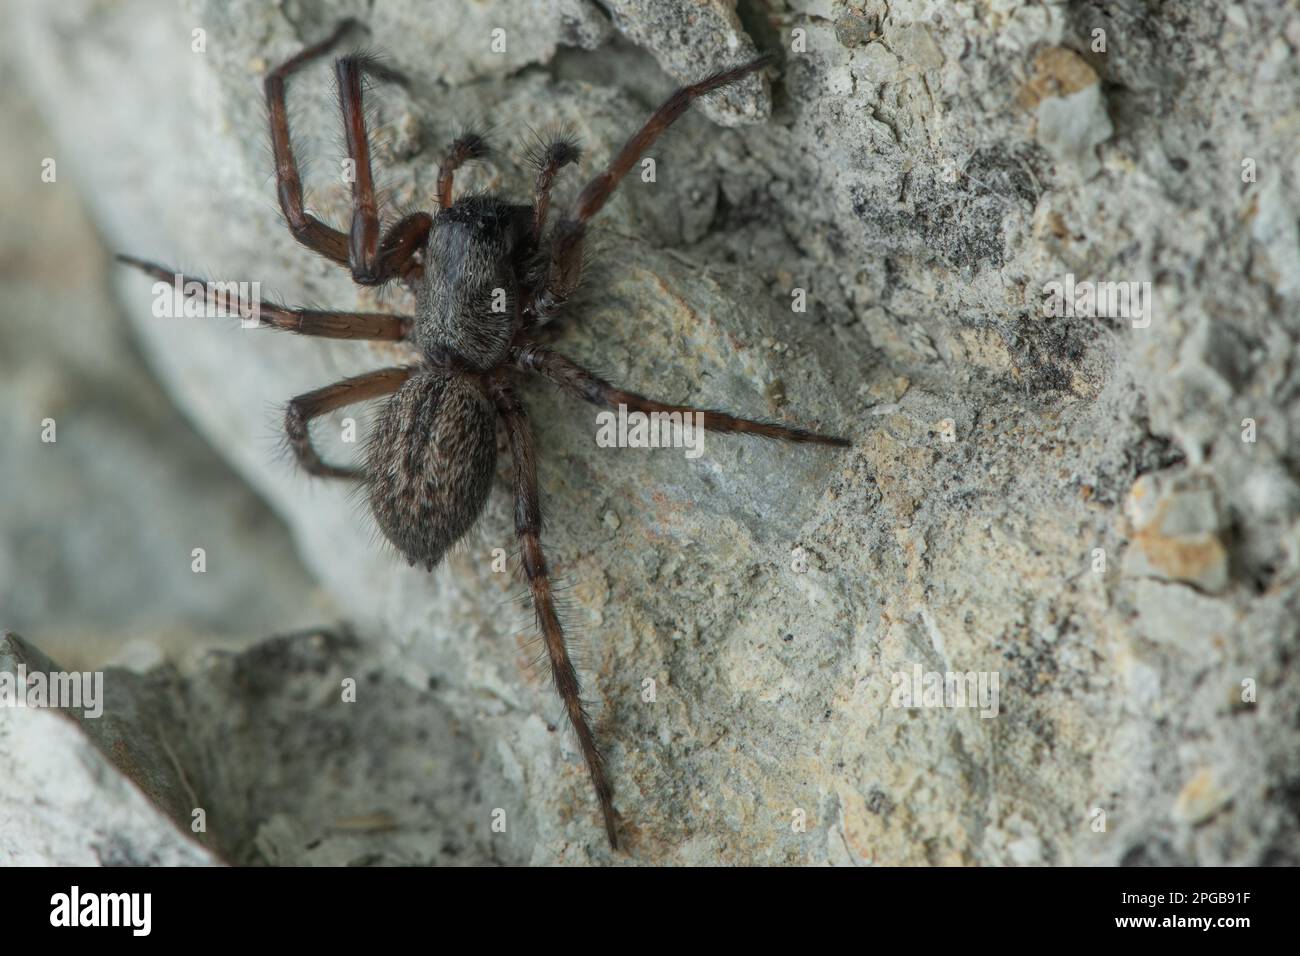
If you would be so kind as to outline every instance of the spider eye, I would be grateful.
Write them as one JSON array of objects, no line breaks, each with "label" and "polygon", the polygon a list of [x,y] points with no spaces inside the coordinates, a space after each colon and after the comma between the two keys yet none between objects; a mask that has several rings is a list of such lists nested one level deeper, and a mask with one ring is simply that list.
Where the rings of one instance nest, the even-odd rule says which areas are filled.
[{"label": "spider eye", "polygon": [[449,221],[456,222],[475,234],[490,236],[500,233],[505,223],[500,211],[490,206],[467,203],[463,205],[458,204],[446,210],[444,214]]}]

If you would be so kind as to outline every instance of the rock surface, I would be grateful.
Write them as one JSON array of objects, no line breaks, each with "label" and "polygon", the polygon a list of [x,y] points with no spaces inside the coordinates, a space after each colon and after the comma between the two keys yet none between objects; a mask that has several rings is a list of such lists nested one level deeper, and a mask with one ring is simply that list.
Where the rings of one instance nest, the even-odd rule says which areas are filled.
[{"label": "rock surface", "polygon": [[[402,566],[380,546],[347,488],[310,483],[267,453],[268,407],[401,355],[389,348],[311,341],[151,316],[149,282],[123,274],[119,288],[147,354],[171,394],[291,528],[303,559],[327,586],[364,642],[309,648],[317,681],[271,664],[269,687],[297,686],[226,738],[246,759],[213,765],[204,779],[227,856],[240,862],[310,861],[313,839],[341,814],[417,826],[403,850],[415,861],[923,864],[1299,863],[1300,708],[1294,647],[1300,599],[1296,434],[1300,434],[1298,68],[1300,17],[1265,2],[1187,11],[1157,4],[1053,6],[1024,2],[795,2],[657,5],[610,2],[613,35],[594,6],[573,2],[557,28],[553,4],[475,3],[467,19],[419,20],[404,1],[371,22],[372,40],[413,77],[409,90],[376,87],[369,99],[390,208],[430,204],[440,149],[468,115],[493,117],[502,147],[547,124],[569,122],[585,144],[588,176],[670,89],[697,49],[701,74],[752,46],[780,51],[767,122],[724,129],[692,113],[655,148],[655,181],[631,178],[607,208],[585,293],[549,331],[555,346],[632,389],[848,434],[853,451],[829,454],[712,437],[697,461],[676,452],[595,448],[595,414],[533,383],[524,391],[540,438],[550,560],[561,576],[625,823],[626,857],[604,847],[585,776],[542,672],[517,577],[494,570],[494,548],[513,552],[506,465],[477,533],[432,576]],[[286,300],[371,309],[379,300],[294,244],[277,219],[258,84],[265,70],[364,5],[333,0],[287,5],[197,2],[180,12],[78,1],[13,13],[10,44],[111,247],[264,286]],[[314,157],[313,207],[332,223],[347,222],[330,76],[321,63],[290,86],[299,155]],[[998,675],[998,710],[898,706],[897,688],[913,670]],[[335,713],[340,675],[374,670],[372,725]],[[529,177],[503,153],[456,182],[527,195]],[[287,734],[330,774],[281,774],[264,742],[269,725]],[[257,698],[260,688],[189,666],[174,677],[190,694]],[[385,835],[361,834],[349,862],[397,860]],[[494,23],[519,24],[520,45],[492,60]],[[335,457],[349,455],[340,414],[317,431]],[[1088,283],[1139,283],[1124,301]],[[338,756],[364,737],[372,766]],[[256,804],[231,796],[264,777]],[[379,304],[400,312],[410,304],[394,290]],[[290,807],[279,785],[310,793]]]},{"label": "rock surface", "polygon": [[[115,270],[82,204],[79,189],[28,97],[10,97],[0,107],[0,201],[6,224],[0,235],[0,428],[7,440],[0,458],[0,627],[39,636],[42,648],[70,664],[89,667],[114,658],[156,659],[160,651],[205,640],[233,644],[304,625],[304,614],[317,623],[338,615],[299,562],[284,527],[179,413],[142,359],[108,279]],[[0,59],[0,83],[11,88],[19,81],[12,58]],[[204,571],[192,570],[194,549],[203,548]],[[267,566],[244,560],[250,551],[265,554]],[[52,182],[42,181],[45,161],[54,161]]]},{"label": "rock surface", "polygon": [[119,671],[106,684],[102,715],[83,718],[81,711],[21,706],[27,701],[26,688],[16,692],[11,679],[37,673],[45,676],[63,669],[15,635],[0,634],[0,750],[7,770],[0,788],[0,809],[5,824],[0,828],[0,860],[7,866],[69,865],[74,866],[205,865],[214,860],[202,847],[181,835],[166,816],[186,789],[184,777],[170,755],[158,716],[165,703],[150,704],[147,692],[118,683]]}]

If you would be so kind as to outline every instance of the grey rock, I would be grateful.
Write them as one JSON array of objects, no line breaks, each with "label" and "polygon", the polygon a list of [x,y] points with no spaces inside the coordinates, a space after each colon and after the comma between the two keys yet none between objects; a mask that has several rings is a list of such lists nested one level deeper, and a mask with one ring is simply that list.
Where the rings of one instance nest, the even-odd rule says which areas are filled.
[{"label": "grey rock", "polygon": [[1049,47],[1035,58],[1034,75],[1021,96],[1028,104],[1036,103],[1036,137],[1063,166],[1073,165],[1084,178],[1091,178],[1100,169],[1095,148],[1112,136],[1113,127],[1108,115],[1099,76],[1079,55],[1064,47]]},{"label": "grey rock", "polygon": [[876,36],[876,32],[879,22],[877,17],[864,15],[854,10],[847,10],[835,22],[836,37],[843,46],[850,47],[860,46],[867,43]]},{"label": "grey rock", "polygon": [[[490,864],[482,820],[490,818],[494,796],[485,778],[470,775],[475,761],[471,743],[430,691],[370,667],[358,642],[347,633],[311,632],[264,641],[248,651],[199,651],[141,673],[112,667],[102,670],[103,716],[85,718],[80,711],[0,706],[0,757],[16,771],[0,780],[0,804],[8,821],[0,833],[0,860],[9,865],[207,865],[219,863],[293,865]],[[15,634],[0,638],[0,673],[57,673],[63,669]],[[516,852],[518,841],[507,835],[500,842]],[[439,741],[442,757],[430,752],[430,739]]]},{"label": "grey rock", "polygon": [[[605,0],[604,5],[611,15],[615,27],[631,41],[651,52],[663,70],[684,85],[753,59],[759,52],[741,24],[736,11],[736,0]],[[709,96],[699,102],[698,109],[712,121],[725,127],[760,123],[768,117],[771,107],[765,78],[755,73],[738,84]]]},{"label": "grey rock", "polygon": [[[114,296],[111,261],[82,202],[74,160],[51,140],[30,97],[10,97],[0,107],[5,135],[0,141],[0,204],[7,216],[0,240],[0,428],[7,439],[0,460],[0,625],[27,634],[61,659],[84,666],[135,655],[147,658],[200,641],[235,642],[302,624],[304,613],[328,621],[338,613],[303,569],[284,526],[183,418],[144,363]],[[0,59],[0,83],[18,82],[13,58]],[[265,450],[274,449],[275,435],[268,429],[259,436]],[[204,549],[203,571],[194,571],[196,548]],[[266,565],[245,560],[250,551],[265,555]]]},{"label": "grey rock", "polygon": [[1094,151],[1096,147],[1111,137],[1113,128],[1107,115],[1100,85],[1096,83],[1067,96],[1047,98],[1040,103],[1037,118],[1039,139],[1057,158],[1074,161],[1085,177],[1094,176],[1100,166]]},{"label": "grey rock", "polygon": [[1185,475],[1170,471],[1141,477],[1134,483],[1126,502],[1132,527],[1131,546],[1124,554],[1126,573],[1136,576],[1148,576],[1187,583],[1213,594],[1224,590],[1229,582],[1229,553],[1221,534],[1221,524],[1213,490],[1200,482],[1189,481]]},{"label": "grey rock", "polygon": [[[594,49],[608,38],[612,26],[598,5],[588,0],[535,0],[527,4],[463,3],[452,8],[410,3],[378,3],[371,17],[364,19],[376,48],[388,49],[394,37],[420,37],[421,55],[404,60],[400,68],[408,77],[430,84],[462,84],[491,77],[508,76],[528,66],[549,61],[562,46]],[[295,27],[310,29],[309,25],[327,21],[336,12],[328,4],[297,20]],[[197,8],[207,16],[236,17],[245,12],[225,4]],[[353,14],[360,18],[365,13],[363,4],[351,4]]]},{"label": "grey rock", "polygon": [[[199,844],[183,835],[166,814],[183,792],[182,779],[166,754],[156,708],[144,694],[118,692],[116,676],[107,683],[103,716],[86,718],[78,711],[20,706],[7,678],[31,674],[47,675],[63,670],[36,649],[10,633],[0,635],[0,743],[0,757],[7,770],[0,778],[0,812],[5,822],[0,829],[0,862],[7,866],[210,865],[216,859]],[[138,680],[135,675],[123,672],[125,680]]]}]

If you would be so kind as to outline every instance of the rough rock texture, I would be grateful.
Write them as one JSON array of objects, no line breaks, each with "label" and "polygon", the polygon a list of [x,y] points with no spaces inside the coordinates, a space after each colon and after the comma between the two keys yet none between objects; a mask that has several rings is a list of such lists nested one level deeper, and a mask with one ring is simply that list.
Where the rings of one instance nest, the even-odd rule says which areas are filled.
[{"label": "rough rock texture", "polygon": [[[315,342],[151,316],[149,283],[124,274],[119,285],[147,354],[174,397],[292,528],[303,559],[329,588],[365,643],[316,649],[320,685],[300,684],[308,703],[260,711],[325,763],[339,746],[307,725],[331,726],[340,675],[360,665],[412,688],[409,708],[382,690],[369,744],[372,811],[421,822],[405,852],[422,861],[1060,864],[1065,863],[1299,863],[1300,709],[1294,648],[1300,607],[1299,364],[1299,17],[1271,2],[1191,9],[1163,3],[803,2],[607,5],[620,38],[606,38],[597,9],[575,2],[557,28],[552,4],[479,3],[434,19],[397,0],[377,7],[371,40],[414,77],[411,89],[373,92],[377,151],[394,205],[430,204],[440,148],[470,114],[495,118],[498,143],[518,143],[527,127],[570,122],[589,150],[582,172],[593,172],[673,84],[662,72],[722,66],[748,44],[780,51],[768,122],[727,129],[690,114],[655,151],[656,181],[629,180],[607,209],[586,293],[553,328],[555,346],[632,388],[848,433],[854,450],[832,454],[711,437],[704,455],[594,447],[594,413],[533,384],[525,390],[541,438],[550,560],[561,575],[625,822],[627,857],[604,847],[587,782],[542,672],[516,577],[493,570],[493,548],[513,550],[505,468],[478,532],[432,576],[398,565],[343,487],[311,484],[267,453],[268,408],[292,395],[395,358],[396,349]],[[82,0],[14,14],[10,43],[111,246],[264,287],[288,300],[371,308],[377,299],[295,245],[277,219],[258,88],[263,71],[362,3],[195,3],[185,13]],[[354,763],[332,776],[283,779],[311,792],[297,808],[232,803],[221,843],[239,860],[300,861],[334,809],[357,786]],[[315,157],[314,208],[336,224],[347,220],[329,68],[319,64],[291,86],[299,155]],[[896,707],[894,674],[924,670],[998,674],[999,710]],[[1151,283],[1139,309],[1053,310],[1075,282]],[[250,755],[207,778],[213,804],[275,768],[257,731],[227,740]],[[458,186],[527,191],[528,177],[505,157],[458,177]],[[528,41],[492,61],[490,23],[521,24]],[[400,756],[412,722],[427,728],[425,778]],[[335,457],[349,455],[340,414],[317,431]],[[200,694],[204,671],[176,677]],[[397,312],[410,306],[396,290],[382,300]],[[737,50],[712,45],[724,29]]]},{"label": "rough rock texture", "polygon": [[[758,53],[737,15],[735,0],[609,0],[604,4],[619,31],[634,43],[650,51],[663,69],[682,85],[697,81],[709,72],[753,59]],[[770,112],[770,103],[762,76],[756,74],[698,103],[699,110],[710,119],[725,126],[736,126],[766,119]]]}]

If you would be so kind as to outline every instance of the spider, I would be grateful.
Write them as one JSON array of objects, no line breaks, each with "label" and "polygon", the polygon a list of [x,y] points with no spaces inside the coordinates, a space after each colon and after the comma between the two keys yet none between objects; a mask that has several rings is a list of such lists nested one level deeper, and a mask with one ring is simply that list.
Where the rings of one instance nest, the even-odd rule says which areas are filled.
[{"label": "spider", "polygon": [[[469,131],[454,139],[438,169],[436,213],[416,212],[397,221],[381,235],[363,103],[363,77],[402,82],[401,75],[360,54],[337,58],[335,70],[348,155],[353,162],[351,229],[344,234],[307,212],[286,113],[286,84],[290,74],[333,49],[356,23],[348,19],[323,41],[307,47],[268,74],[264,82],[280,208],[295,240],[348,270],[357,284],[379,286],[401,279],[415,295],[415,316],[294,309],[263,300],[256,308],[270,326],[297,334],[330,338],[411,342],[421,355],[416,363],[358,375],[294,398],[287,405],[284,426],[290,448],[303,468],[314,476],[361,480],[380,531],[410,563],[434,569],[446,551],[469,531],[483,509],[495,476],[497,421],[503,425],[512,462],[515,529],[522,563],[555,687],[579,743],[612,849],[619,845],[613,794],[568,651],[540,539],[542,525],[535,440],[514,380],[521,373],[537,373],[568,394],[596,405],[650,413],[702,414],[704,429],[829,446],[849,446],[849,441],[800,429],[657,401],[612,385],[568,358],[535,342],[536,330],[556,314],[580,283],[586,228],[639,158],[696,98],[734,83],[772,62],[766,55],[674,91],[578,195],[571,208],[548,231],[551,189],[558,173],[581,158],[577,143],[561,134],[542,140],[529,158],[537,173],[531,205],[481,193],[453,199],[453,174],[465,163],[488,155],[483,134]],[[386,396],[358,470],[324,463],[311,442],[309,424],[314,418],[351,404]],[[209,301],[227,314],[251,309],[227,284],[202,283]],[[170,284],[173,271],[128,255],[117,258]]]}]

